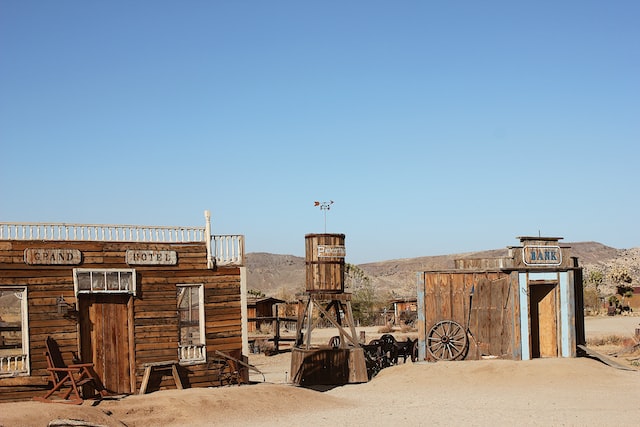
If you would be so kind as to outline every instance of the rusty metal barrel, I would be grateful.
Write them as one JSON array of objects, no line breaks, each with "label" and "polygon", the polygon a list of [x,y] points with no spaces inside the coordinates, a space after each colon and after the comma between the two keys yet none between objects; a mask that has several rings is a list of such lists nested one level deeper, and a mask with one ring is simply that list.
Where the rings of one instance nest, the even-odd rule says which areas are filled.
[{"label": "rusty metal barrel", "polygon": [[339,293],[344,292],[345,258],[346,254],[345,245],[345,234],[305,234],[306,272],[306,291],[310,293]]}]

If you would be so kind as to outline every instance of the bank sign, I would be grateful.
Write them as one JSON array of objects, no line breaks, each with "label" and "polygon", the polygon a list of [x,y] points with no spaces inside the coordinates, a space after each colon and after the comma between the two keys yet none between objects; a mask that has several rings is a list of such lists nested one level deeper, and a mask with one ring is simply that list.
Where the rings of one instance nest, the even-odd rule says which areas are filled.
[{"label": "bank sign", "polygon": [[535,266],[559,266],[562,262],[562,254],[560,246],[523,246],[523,260],[526,265]]}]

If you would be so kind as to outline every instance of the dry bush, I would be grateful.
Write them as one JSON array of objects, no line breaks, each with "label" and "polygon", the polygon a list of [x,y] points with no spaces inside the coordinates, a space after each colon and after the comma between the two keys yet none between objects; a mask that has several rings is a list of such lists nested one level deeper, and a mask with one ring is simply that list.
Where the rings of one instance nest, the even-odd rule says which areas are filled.
[{"label": "dry bush", "polygon": [[269,340],[263,339],[256,339],[253,346],[255,350],[260,353],[266,353],[273,352],[275,349],[274,343],[267,341]]},{"label": "dry bush", "polygon": [[600,311],[601,305],[600,300],[597,289],[594,287],[585,287],[583,291],[584,307],[586,312],[590,315],[598,315]]},{"label": "dry bush", "polygon": [[608,335],[608,336],[589,338],[587,340],[587,346],[596,346],[615,345],[617,346],[624,345],[629,338],[624,336],[616,335]]},{"label": "dry bush", "polygon": [[272,333],[273,331],[273,326],[271,323],[263,322],[262,324],[261,322],[259,329],[259,333],[262,334],[267,335]]},{"label": "dry bush", "polygon": [[383,326],[382,326],[379,328],[378,328],[377,332],[383,334],[385,333],[389,333],[393,332],[393,327],[390,325],[392,324],[387,324]]},{"label": "dry bush", "polygon": [[411,325],[403,324],[400,330],[403,333],[414,332],[418,331],[416,330],[418,329]]}]

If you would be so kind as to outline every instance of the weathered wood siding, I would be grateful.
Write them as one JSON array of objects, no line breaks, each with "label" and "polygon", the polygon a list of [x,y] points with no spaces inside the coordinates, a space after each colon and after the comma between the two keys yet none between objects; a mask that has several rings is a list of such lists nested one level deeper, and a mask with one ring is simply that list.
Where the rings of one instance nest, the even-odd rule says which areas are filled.
[{"label": "weathered wood siding", "polygon": [[345,234],[306,234],[305,239],[306,288],[306,292],[344,292],[345,263]]},{"label": "weathered wood siding", "polygon": [[466,359],[478,359],[484,355],[489,355],[512,359],[514,350],[514,313],[516,302],[514,295],[518,283],[513,283],[509,275],[501,272],[452,272],[424,272],[418,283],[424,283],[424,327],[419,327],[419,333],[426,336],[431,328],[439,321],[452,320],[464,327],[468,324],[472,337]]},{"label": "weathered wood siding", "polygon": [[300,385],[330,385],[367,382],[368,378],[363,350],[362,348],[338,349],[320,347],[308,349],[293,348],[291,358],[291,381]]},{"label": "weathered wood siding", "polygon": [[[0,285],[26,286],[28,290],[28,321],[30,348],[31,377],[0,378],[0,400],[20,400],[44,393],[33,384],[46,384],[45,338],[50,335],[57,339],[66,362],[71,363],[71,352],[82,354],[93,351],[100,353],[101,349],[82,349],[80,315],[74,317],[66,317],[59,313],[56,301],[60,297],[79,308],[74,291],[73,268],[122,269],[135,269],[137,278],[137,294],[130,297],[128,327],[132,345],[132,353],[108,356],[126,358],[133,374],[133,393],[139,389],[144,371],[144,363],[178,359],[178,322],[176,300],[177,284],[204,284],[206,347],[208,356],[219,350],[241,359],[242,340],[240,294],[240,268],[236,266],[207,269],[207,251],[204,243],[151,243],[44,241],[0,241]],[[78,249],[82,254],[82,262],[78,265],[27,265],[23,259],[26,248],[51,248]],[[129,250],[168,250],[177,252],[177,265],[127,265],[125,252]],[[206,363],[179,367],[184,385],[194,387],[217,385],[217,372],[209,370]],[[157,384],[157,388],[174,388],[170,375]],[[153,392],[153,383],[148,389]]]}]

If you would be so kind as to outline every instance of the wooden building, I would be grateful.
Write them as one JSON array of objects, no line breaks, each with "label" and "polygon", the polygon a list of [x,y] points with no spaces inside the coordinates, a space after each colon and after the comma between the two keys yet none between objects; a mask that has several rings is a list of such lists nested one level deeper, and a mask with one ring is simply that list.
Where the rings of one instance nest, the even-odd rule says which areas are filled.
[{"label": "wooden building", "polygon": [[254,297],[247,298],[248,331],[250,333],[258,331],[265,325],[273,328],[274,326],[275,319],[282,316],[279,311],[279,304],[284,304],[286,301],[270,297],[264,297],[260,298]]},{"label": "wooden building", "polygon": [[397,298],[391,301],[393,317],[393,325],[409,325],[414,324],[417,317],[417,299],[414,297],[408,297],[406,298]]},{"label": "wooden building", "polygon": [[626,301],[627,305],[635,312],[640,311],[640,286],[634,286],[632,292],[632,296],[627,298]]},{"label": "wooden building", "polygon": [[[147,366],[176,366],[184,388],[219,385],[219,370],[211,368],[212,360],[219,358],[221,353],[239,359],[243,357],[243,334],[242,315],[245,310],[246,274],[244,264],[244,238],[240,235],[211,235],[209,212],[205,212],[205,227],[170,227],[111,225],[0,223],[0,400],[19,400],[41,395],[48,386],[44,342],[49,335],[57,341],[66,360],[70,364],[73,351],[85,362],[92,362],[98,378],[109,391],[120,394],[139,393]],[[148,391],[176,387],[172,375],[155,375],[148,383]]]},{"label": "wooden building", "polygon": [[502,258],[456,260],[454,270],[419,272],[417,278],[419,353],[419,360],[450,360],[492,358],[523,360],[541,357],[576,357],[577,345],[585,343],[582,286],[582,271],[576,258],[570,257],[570,247],[559,244],[560,237],[520,237],[521,245],[508,248],[509,256]]},{"label": "wooden building", "polygon": [[[618,313],[622,313],[635,312],[640,310],[640,286],[628,286],[630,287],[622,286],[617,286],[615,297],[618,301],[618,303],[615,312]],[[606,303],[611,304],[610,301]]]}]

